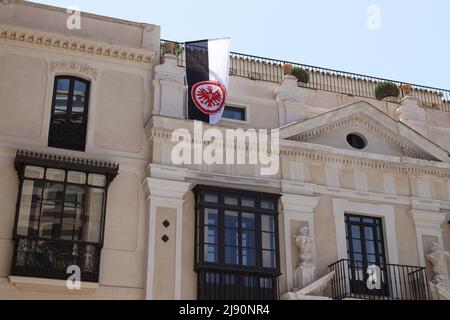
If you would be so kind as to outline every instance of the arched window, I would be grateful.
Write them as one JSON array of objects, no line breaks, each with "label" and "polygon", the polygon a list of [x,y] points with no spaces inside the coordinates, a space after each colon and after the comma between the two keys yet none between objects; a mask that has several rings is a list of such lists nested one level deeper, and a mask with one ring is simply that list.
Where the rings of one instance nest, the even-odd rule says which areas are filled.
[{"label": "arched window", "polygon": [[83,79],[71,76],[57,76],[55,79],[49,135],[48,144],[51,147],[83,151],[85,150],[87,125],[90,82]]}]

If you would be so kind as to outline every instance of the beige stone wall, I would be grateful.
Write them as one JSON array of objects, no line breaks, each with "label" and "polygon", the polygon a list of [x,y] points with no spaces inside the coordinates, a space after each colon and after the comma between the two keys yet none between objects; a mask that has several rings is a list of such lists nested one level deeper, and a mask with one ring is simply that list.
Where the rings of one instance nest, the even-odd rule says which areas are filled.
[{"label": "beige stone wall", "polygon": [[[72,32],[66,28],[65,22],[68,16],[65,10],[10,0],[8,4],[0,3],[0,25],[3,30],[20,30],[16,38],[0,39],[0,142],[0,298],[110,299],[144,299],[147,262],[148,209],[142,182],[146,174],[145,169],[149,162],[150,146],[144,142],[144,125],[149,120],[152,110],[150,89],[156,60],[144,61],[147,56],[159,57],[159,26],[132,23],[83,13],[81,30]],[[109,188],[105,225],[105,236],[101,259],[99,288],[91,293],[76,295],[64,290],[35,292],[28,290],[18,290],[8,282],[11,262],[12,238],[18,187],[17,176],[13,165],[16,149],[22,149],[104,161],[118,162],[120,166],[119,174]],[[86,153],[47,147],[48,134],[55,75],[73,75],[89,80],[91,84],[86,147]],[[52,45],[48,46],[38,42],[21,41],[19,37],[24,31],[33,29],[38,34],[45,34],[54,41],[61,39],[79,41],[80,37],[99,48],[112,46],[118,50],[143,54],[143,60],[116,57],[97,54],[89,51],[73,50],[69,47]]]}]

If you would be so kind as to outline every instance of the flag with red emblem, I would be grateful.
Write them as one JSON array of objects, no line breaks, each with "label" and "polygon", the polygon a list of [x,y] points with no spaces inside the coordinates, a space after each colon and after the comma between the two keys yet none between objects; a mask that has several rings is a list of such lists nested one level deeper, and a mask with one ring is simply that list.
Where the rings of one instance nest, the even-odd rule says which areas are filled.
[{"label": "flag with red emblem", "polygon": [[185,47],[186,75],[188,86],[188,118],[201,121],[212,124],[217,124],[221,119],[226,103],[229,78],[229,56],[230,52],[229,45],[229,38],[186,42]]}]

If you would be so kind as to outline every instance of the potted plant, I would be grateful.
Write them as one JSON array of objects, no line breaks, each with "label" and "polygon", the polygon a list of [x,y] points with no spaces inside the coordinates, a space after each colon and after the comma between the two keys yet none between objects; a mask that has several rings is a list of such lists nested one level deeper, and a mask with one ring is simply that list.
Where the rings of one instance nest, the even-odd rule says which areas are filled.
[{"label": "potted plant", "polygon": [[284,75],[291,75],[292,73],[293,65],[291,64],[284,64],[283,67],[283,71]]},{"label": "potted plant", "polygon": [[291,71],[291,74],[297,78],[298,82],[304,83],[308,83],[309,81],[309,73],[305,70],[303,68],[297,67],[293,67]]},{"label": "potted plant", "polygon": [[162,46],[162,54],[170,54],[174,55],[179,56],[183,53],[183,46],[177,43],[171,42],[164,42]]},{"label": "potted plant", "polygon": [[391,82],[384,82],[377,84],[377,85],[375,89],[375,96],[377,100],[381,100],[388,97],[398,97],[400,93],[399,87],[393,83]]}]

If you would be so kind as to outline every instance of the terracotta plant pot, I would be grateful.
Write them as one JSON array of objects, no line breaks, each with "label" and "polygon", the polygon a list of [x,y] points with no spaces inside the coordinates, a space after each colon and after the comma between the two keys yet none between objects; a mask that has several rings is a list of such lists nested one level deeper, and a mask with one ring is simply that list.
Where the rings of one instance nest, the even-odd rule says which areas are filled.
[{"label": "terracotta plant pot", "polygon": [[174,54],[175,52],[176,44],[171,42],[166,42],[163,44],[164,52],[164,53],[169,54]]},{"label": "terracotta plant pot", "polygon": [[408,84],[404,84],[401,86],[402,92],[403,90],[404,95],[410,95],[412,91],[412,85]]},{"label": "terracotta plant pot", "polygon": [[284,63],[283,68],[284,75],[291,75],[292,73],[293,65],[291,64],[285,64]]}]

